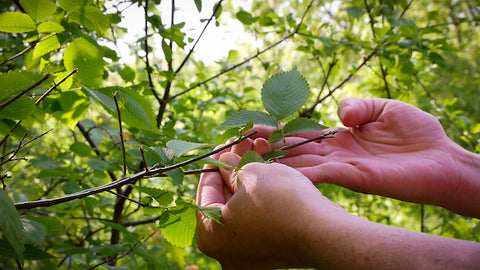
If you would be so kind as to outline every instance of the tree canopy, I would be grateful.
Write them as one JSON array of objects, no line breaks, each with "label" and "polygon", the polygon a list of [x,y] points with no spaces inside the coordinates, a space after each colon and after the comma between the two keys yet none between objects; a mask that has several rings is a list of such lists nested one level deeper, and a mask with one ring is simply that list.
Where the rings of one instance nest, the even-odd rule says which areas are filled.
[{"label": "tree canopy", "polygon": [[[474,0],[446,1],[405,0],[397,1],[369,0],[240,1],[108,0],[8,0],[0,2],[0,236],[0,269],[219,269],[216,261],[202,254],[195,246],[196,211],[219,221],[219,208],[201,208],[195,204],[196,185],[204,164],[226,166],[210,158],[216,146],[235,136],[234,144],[250,136],[244,132],[254,123],[278,125],[279,121],[289,122],[290,132],[340,125],[336,113],[338,101],[347,96],[398,99],[412,104],[437,116],[450,137],[467,150],[480,153],[480,96],[477,89],[480,84],[480,3]],[[323,194],[351,212],[376,222],[449,237],[480,241],[480,220],[459,216],[438,207],[407,203],[378,196],[361,194],[333,185],[318,184]],[[208,61],[196,52],[208,32],[234,23],[241,23],[244,32],[232,48],[220,48],[221,44],[211,44],[211,52],[228,51]],[[130,33],[125,25],[126,15],[133,8],[143,15],[135,21],[143,30],[138,33]],[[193,32],[186,27],[187,18],[177,16],[186,6],[195,9]],[[283,132],[271,140],[282,140]]]}]

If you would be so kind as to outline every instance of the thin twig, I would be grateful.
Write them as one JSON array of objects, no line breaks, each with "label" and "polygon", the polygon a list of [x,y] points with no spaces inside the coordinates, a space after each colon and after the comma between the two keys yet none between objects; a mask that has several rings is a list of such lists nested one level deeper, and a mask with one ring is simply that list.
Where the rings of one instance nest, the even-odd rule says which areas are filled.
[{"label": "thin twig", "polygon": [[125,177],[127,172],[127,168],[126,155],[124,140],[123,131],[122,125],[121,112],[118,102],[117,97],[117,93],[114,93],[113,96],[117,112],[119,125],[119,134],[121,142],[122,153],[123,163],[123,177]]},{"label": "thin twig", "polygon": [[202,30],[199,36],[196,40],[189,52],[185,57],[182,62],[179,66],[175,71],[175,74],[178,74],[192,54],[196,46],[202,37],[208,26],[215,16],[223,1],[224,0],[220,0],[216,5],[214,9],[212,14],[209,19],[208,19],[206,24]]},{"label": "thin twig", "polygon": [[142,157],[142,161],[146,171],[148,172],[149,171],[148,166],[146,161],[143,147],[138,148],[140,149],[140,152]]},{"label": "thin twig", "polygon": [[258,57],[262,54],[277,46],[282,43],[286,40],[297,34],[303,23],[303,20],[310,9],[314,0],[312,0],[309,4],[302,16],[300,23],[296,27],[293,31],[287,34],[282,38],[274,43],[259,51],[255,54],[236,64],[218,73],[207,79],[196,84],[189,88],[174,95],[170,96],[169,101],[174,99],[179,96],[183,95],[209,82],[214,79],[218,78],[218,77],[231,71],[245,64]]},{"label": "thin twig", "polygon": [[309,139],[306,140],[289,146],[285,146],[279,149],[282,150],[288,150],[302,145],[307,143],[311,142],[328,138],[332,138],[334,134],[338,133],[338,130],[335,130],[328,132],[325,134]]},{"label": "thin twig", "polygon": [[110,190],[106,191],[114,195],[122,198],[126,200],[130,201],[143,207],[145,207],[149,206],[141,202],[135,200],[123,195]]},{"label": "thin twig", "polygon": [[149,61],[148,39],[148,19],[147,21],[148,15],[148,6],[149,0],[145,0],[144,13],[144,19],[145,23],[144,27],[145,35],[144,45],[145,51],[145,57],[146,67],[148,78],[150,90],[151,90],[154,96],[158,102],[162,102],[157,92],[153,83],[152,74],[151,76],[152,70]]},{"label": "thin twig", "polygon": [[31,45],[30,45],[20,52],[9,58],[0,63],[0,66],[16,58],[21,56],[27,52],[29,50],[33,48],[40,42],[48,39],[56,35],[56,33],[53,33],[39,40],[34,41]]}]

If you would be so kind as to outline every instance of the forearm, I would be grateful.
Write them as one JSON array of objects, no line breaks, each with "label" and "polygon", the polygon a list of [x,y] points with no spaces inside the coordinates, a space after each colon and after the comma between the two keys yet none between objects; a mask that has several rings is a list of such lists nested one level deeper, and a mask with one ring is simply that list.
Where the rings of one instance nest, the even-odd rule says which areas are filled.
[{"label": "forearm", "polygon": [[315,267],[322,267],[326,269],[480,269],[480,243],[466,241],[425,234],[374,223],[355,216],[338,223],[334,222],[328,223],[330,233],[323,232],[315,238],[311,237],[310,247],[308,252],[310,256],[316,263]]},{"label": "forearm", "polygon": [[455,145],[454,152],[455,161],[458,168],[459,180],[458,188],[454,190],[456,192],[449,197],[450,201],[446,200],[449,204],[443,206],[457,213],[468,216],[480,218],[480,155],[469,152],[457,145]]}]

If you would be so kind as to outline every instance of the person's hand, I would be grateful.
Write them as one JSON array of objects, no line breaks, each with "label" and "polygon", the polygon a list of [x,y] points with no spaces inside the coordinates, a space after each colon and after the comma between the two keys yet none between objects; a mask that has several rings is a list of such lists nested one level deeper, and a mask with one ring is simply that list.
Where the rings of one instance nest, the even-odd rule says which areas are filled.
[{"label": "person's hand", "polygon": [[[287,157],[278,161],[296,168],[315,183],[324,182],[338,184],[356,191],[382,195],[413,202],[439,205],[460,213],[475,216],[480,216],[480,207],[477,203],[480,186],[478,179],[480,169],[478,159],[452,142],[446,135],[442,127],[435,117],[411,105],[398,101],[379,99],[364,100],[355,98],[348,98],[341,101],[338,108],[338,115],[345,126],[349,128],[336,134],[334,138],[325,139],[318,143],[310,143],[289,150]],[[288,139],[290,145],[311,137],[317,136],[319,132],[310,132],[305,134],[300,134]],[[268,148],[264,139],[251,143],[258,149]],[[267,128],[260,128],[260,137],[267,136],[271,129]],[[279,148],[278,144],[272,148]]]},{"label": "person's hand", "polygon": [[[294,169],[282,164],[249,163],[237,172],[221,168],[219,172],[210,172],[202,174],[197,193],[197,205],[202,206],[222,207],[222,226],[198,213],[198,248],[206,254],[217,259],[224,268],[254,269],[259,268],[264,269],[276,267],[316,266],[309,254],[315,254],[321,251],[307,250],[312,240],[318,238],[312,236],[322,233],[323,222],[333,227],[333,220],[340,216],[351,217],[346,211],[328,200],[314,187],[310,180]],[[233,153],[223,153],[219,160],[234,166],[238,164],[240,157]],[[317,222],[321,216],[325,221]],[[244,142],[240,147],[246,147]]]}]

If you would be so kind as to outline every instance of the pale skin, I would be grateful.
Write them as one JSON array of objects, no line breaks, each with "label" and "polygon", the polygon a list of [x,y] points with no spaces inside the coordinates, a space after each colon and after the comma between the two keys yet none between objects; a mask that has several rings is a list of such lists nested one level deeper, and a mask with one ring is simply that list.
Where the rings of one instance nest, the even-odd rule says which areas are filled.
[{"label": "pale skin", "polygon": [[[330,147],[300,147],[289,150],[289,157],[282,160],[297,169],[279,163],[269,164],[250,163],[237,172],[223,168],[219,171],[202,174],[197,195],[197,204],[203,206],[216,206],[222,209],[222,226],[198,213],[198,245],[202,251],[218,260],[225,269],[269,269],[277,267],[315,267],[331,269],[478,269],[480,265],[480,244],[472,242],[440,237],[377,224],[352,215],[327,199],[314,187],[312,182],[334,182],[349,187],[349,181],[354,183],[353,188],[359,191],[377,193],[411,201],[436,202],[425,190],[412,197],[404,190],[388,192],[388,185],[401,186],[393,180],[389,182],[384,179],[386,173],[392,173],[394,177],[397,170],[374,173],[368,170],[353,170],[365,157],[378,158],[380,167],[394,166],[394,162],[384,165],[378,156],[389,153],[421,155],[426,153],[413,151],[415,143],[410,141],[405,148],[411,151],[400,151],[402,145],[394,138],[400,136],[409,137],[413,132],[406,133],[389,126],[401,124],[401,120],[391,123],[386,120],[378,121],[382,115],[398,108],[393,106],[392,110],[385,106],[395,105],[403,109],[401,104],[386,104],[375,119],[368,107],[360,110],[367,111],[371,121],[358,122],[350,117],[366,119],[357,111],[355,116],[351,116],[349,110],[358,108],[358,100],[353,100],[346,112],[341,112],[342,102],[339,109],[341,119],[345,125],[356,127],[339,133],[335,139],[329,139],[316,144],[321,145],[330,140]],[[268,129],[262,129],[258,139],[246,141],[213,157],[232,165],[237,164],[241,154],[252,149],[264,154],[271,148],[261,137],[269,133]],[[348,169],[337,176],[321,173],[319,167],[329,162],[334,166],[341,166],[342,162],[354,168],[350,174],[360,173],[363,177],[342,182],[336,177],[351,178]],[[450,200],[442,206],[461,212],[473,213],[472,216],[478,216],[478,207],[460,207],[456,200]],[[466,181],[467,176],[460,176],[453,181],[447,180],[448,168],[433,176],[446,185],[463,186],[455,181]],[[415,145],[427,151],[439,146],[431,141]],[[362,150],[369,143],[383,146],[365,154]],[[364,132],[375,134],[381,132],[383,138],[375,140],[366,138]],[[420,115],[411,116],[413,121],[434,121],[429,116],[422,120]],[[296,135],[288,140],[289,145],[303,139]],[[419,181],[433,181],[417,175],[410,175]],[[410,181],[408,185],[413,189],[423,186]],[[477,168],[468,161],[466,167],[472,166],[472,177]],[[412,174],[420,174],[420,170],[403,170]],[[362,182],[370,174],[370,181],[363,187]],[[408,110],[414,110],[408,105],[404,117],[409,117]],[[311,162],[307,155],[315,158],[316,164]],[[437,194],[443,194],[443,188],[433,192]],[[461,162],[455,162],[455,169],[459,168]],[[301,135],[308,138],[314,133]],[[437,157],[430,152],[426,152],[432,157]],[[327,152],[332,149],[340,153]],[[350,161],[356,157],[357,163]],[[434,134],[438,131],[428,129]],[[423,201],[422,194],[428,198]],[[440,134],[437,140],[444,138]],[[409,162],[405,166],[414,166]],[[417,139],[422,138],[418,132]],[[380,100],[373,103],[385,102]],[[324,158],[329,157],[328,162]]]}]

